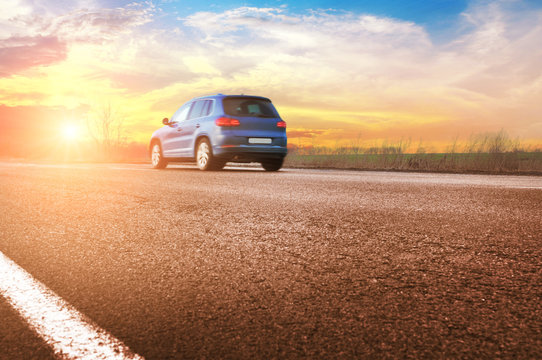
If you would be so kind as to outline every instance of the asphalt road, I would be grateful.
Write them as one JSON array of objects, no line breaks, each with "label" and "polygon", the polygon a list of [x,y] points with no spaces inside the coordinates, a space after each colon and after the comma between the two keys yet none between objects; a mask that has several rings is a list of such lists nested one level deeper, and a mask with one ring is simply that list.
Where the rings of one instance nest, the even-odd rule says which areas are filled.
[{"label": "asphalt road", "polygon": [[[455,175],[376,172],[285,170],[271,174],[252,168],[205,173],[186,166],[155,171],[144,165],[81,165],[53,166],[0,163],[0,251],[103,328],[147,359],[206,358],[542,358],[542,177]],[[54,358],[51,351],[0,296],[0,359]]]}]

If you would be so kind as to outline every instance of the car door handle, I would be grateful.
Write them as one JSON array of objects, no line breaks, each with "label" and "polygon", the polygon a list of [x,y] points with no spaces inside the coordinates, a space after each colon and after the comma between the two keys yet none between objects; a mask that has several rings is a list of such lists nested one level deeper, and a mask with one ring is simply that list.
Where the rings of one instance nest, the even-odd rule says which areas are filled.
[{"label": "car door handle", "polygon": [[177,128],[178,133],[179,132],[182,131],[182,128]]},{"label": "car door handle", "polygon": [[200,124],[196,124],[196,128],[199,128],[200,126]]}]

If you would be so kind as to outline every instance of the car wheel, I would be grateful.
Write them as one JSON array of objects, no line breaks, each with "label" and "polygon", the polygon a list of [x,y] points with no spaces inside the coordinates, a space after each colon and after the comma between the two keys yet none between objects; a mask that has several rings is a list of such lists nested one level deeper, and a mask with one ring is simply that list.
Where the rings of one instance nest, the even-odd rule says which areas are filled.
[{"label": "car wheel", "polygon": [[196,159],[198,168],[205,171],[210,170],[219,170],[223,168],[225,164],[225,162],[221,160],[214,157],[212,153],[212,149],[210,144],[208,140],[205,138],[198,143],[196,155]]},{"label": "car wheel", "polygon": [[261,162],[262,167],[267,171],[277,171],[282,167],[284,159],[275,159],[271,160],[268,160]]},{"label": "car wheel", "polygon": [[167,166],[168,162],[167,161],[164,157],[162,151],[162,149],[159,143],[155,143],[152,148],[151,153],[151,162],[154,169],[163,169]]}]

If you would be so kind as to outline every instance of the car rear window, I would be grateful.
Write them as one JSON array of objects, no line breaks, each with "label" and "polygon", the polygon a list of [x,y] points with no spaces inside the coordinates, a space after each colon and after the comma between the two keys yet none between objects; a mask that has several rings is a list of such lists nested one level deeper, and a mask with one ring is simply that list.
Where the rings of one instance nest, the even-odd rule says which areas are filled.
[{"label": "car rear window", "polygon": [[269,100],[260,99],[258,98],[236,97],[226,98],[223,101],[224,110],[227,115],[238,116],[274,117],[279,117],[279,116],[272,104]]}]

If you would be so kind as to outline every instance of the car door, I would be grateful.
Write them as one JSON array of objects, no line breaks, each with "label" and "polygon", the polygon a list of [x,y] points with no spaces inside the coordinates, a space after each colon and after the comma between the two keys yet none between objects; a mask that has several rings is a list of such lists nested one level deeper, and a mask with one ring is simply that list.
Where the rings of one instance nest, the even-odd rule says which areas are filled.
[{"label": "car door", "polygon": [[195,101],[188,114],[185,120],[179,123],[180,128],[178,142],[179,142],[180,152],[182,157],[193,157],[193,147],[195,134],[200,125],[199,123],[201,116],[204,111],[205,106],[207,105],[206,100],[199,100]]},{"label": "car door", "polygon": [[165,134],[162,140],[163,152],[165,157],[182,157],[181,137],[182,135],[181,133],[183,129],[181,125],[188,115],[194,102],[189,103],[185,104],[175,112],[166,128]]}]

